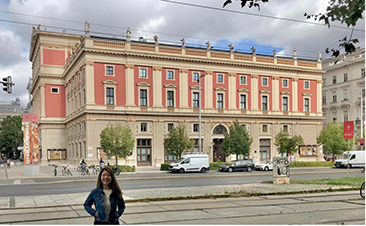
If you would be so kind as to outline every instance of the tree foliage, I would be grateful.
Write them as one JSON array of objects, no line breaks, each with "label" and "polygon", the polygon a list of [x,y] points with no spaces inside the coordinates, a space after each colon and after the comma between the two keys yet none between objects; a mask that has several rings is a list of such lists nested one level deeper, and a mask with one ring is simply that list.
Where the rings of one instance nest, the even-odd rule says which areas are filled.
[{"label": "tree foliage", "polygon": [[[336,121],[334,122],[330,122],[328,123],[326,128],[322,130],[320,134],[317,138],[317,141],[318,145],[323,145],[323,150],[325,154],[331,155],[334,157],[335,155],[339,155],[341,154],[348,149],[348,140],[343,138],[343,123],[340,123]],[[352,149],[353,145],[353,139],[351,139],[350,142],[350,149]]]},{"label": "tree foliage", "polygon": [[238,121],[236,121],[230,126],[229,131],[229,133],[225,133],[224,136],[223,144],[222,145],[223,153],[227,156],[231,154],[235,154],[238,160],[238,155],[249,156],[250,147],[252,143],[252,139],[249,134],[244,127],[240,125]]},{"label": "tree foliage", "polygon": [[10,116],[8,115],[0,124],[0,150],[5,152],[8,157],[9,157],[9,152],[17,150],[17,147],[21,146],[23,143],[22,121],[22,116]]},{"label": "tree foliage", "polygon": [[[339,40],[339,44],[338,48],[326,48],[325,52],[327,53],[332,52],[332,56],[337,57],[340,53],[340,49],[344,49],[347,54],[354,52],[356,48],[354,44],[358,43],[360,41],[356,38],[352,38],[353,34],[354,28],[359,20],[363,20],[363,14],[365,10],[365,0],[329,0],[329,4],[326,9],[325,13],[312,14],[304,13],[304,16],[308,19],[314,18],[315,22],[316,21],[322,22],[330,28],[331,26],[331,22],[337,21],[342,24],[346,23],[347,27],[352,27],[352,30],[349,36],[350,37],[346,36]],[[249,8],[255,7],[260,11],[260,6],[259,2],[265,3],[270,1],[268,0],[240,0],[242,8],[246,6],[247,2]],[[223,7],[227,5],[232,3],[232,0],[225,0]]]},{"label": "tree foliage", "polygon": [[276,136],[274,145],[275,144],[279,153],[286,153],[287,155],[290,154],[292,155],[293,154],[299,149],[300,145],[303,145],[304,143],[303,139],[300,135],[296,135],[292,137],[286,132],[281,130]]},{"label": "tree foliage", "polygon": [[118,158],[122,158],[125,159],[130,156],[132,155],[134,146],[135,144],[135,140],[132,134],[132,132],[130,128],[125,126],[119,125],[109,125],[101,132],[100,137],[100,144],[101,146],[108,155],[115,156],[116,158],[116,165],[118,165]]},{"label": "tree foliage", "polygon": [[184,126],[177,126],[179,127],[174,127],[166,136],[164,140],[164,148],[166,153],[173,156],[178,156],[176,157],[180,158],[183,152],[194,148],[194,141],[189,139]]}]

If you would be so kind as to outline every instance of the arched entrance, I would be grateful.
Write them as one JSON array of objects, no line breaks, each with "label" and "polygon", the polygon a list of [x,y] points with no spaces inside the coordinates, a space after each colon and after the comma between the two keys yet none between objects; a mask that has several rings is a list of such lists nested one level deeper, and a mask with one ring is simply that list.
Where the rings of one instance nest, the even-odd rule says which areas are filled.
[{"label": "arched entrance", "polygon": [[[223,154],[222,149],[223,138],[214,138],[213,141],[214,145],[213,146],[213,161],[215,162],[218,160],[222,161],[220,162],[225,162],[226,160],[226,156]],[[216,135],[222,135],[218,137],[223,137],[223,133],[224,135],[227,131],[227,130],[223,125],[219,125],[214,128],[213,133],[214,137]]]}]

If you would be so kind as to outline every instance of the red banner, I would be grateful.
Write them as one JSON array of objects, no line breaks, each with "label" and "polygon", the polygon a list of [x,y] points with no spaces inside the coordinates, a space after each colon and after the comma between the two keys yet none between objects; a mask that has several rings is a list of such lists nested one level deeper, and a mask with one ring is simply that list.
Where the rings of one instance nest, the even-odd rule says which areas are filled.
[{"label": "red banner", "polygon": [[23,117],[23,123],[22,121],[23,129],[23,137],[24,147],[23,152],[24,160],[24,164],[28,165],[33,164],[39,164],[39,146],[38,125],[38,116],[35,114],[24,114]]},{"label": "red banner", "polygon": [[347,121],[349,122],[344,122],[344,139],[352,139],[354,136],[354,125],[353,121]]}]

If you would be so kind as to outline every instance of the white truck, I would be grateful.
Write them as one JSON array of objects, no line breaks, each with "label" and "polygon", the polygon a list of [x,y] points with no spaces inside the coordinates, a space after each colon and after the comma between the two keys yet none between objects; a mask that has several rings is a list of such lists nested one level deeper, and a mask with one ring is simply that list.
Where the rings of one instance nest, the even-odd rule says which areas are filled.
[{"label": "white truck", "polygon": [[177,160],[173,163],[170,164],[169,170],[173,172],[177,172],[181,173],[188,172],[197,172],[206,173],[206,171],[209,171],[209,158],[207,154],[188,154],[183,156]]},{"label": "white truck", "polygon": [[342,167],[350,167],[348,168],[357,167],[364,167],[365,165],[365,151],[347,151],[343,153],[343,158],[341,159],[337,159],[334,163],[334,164],[337,168]]}]

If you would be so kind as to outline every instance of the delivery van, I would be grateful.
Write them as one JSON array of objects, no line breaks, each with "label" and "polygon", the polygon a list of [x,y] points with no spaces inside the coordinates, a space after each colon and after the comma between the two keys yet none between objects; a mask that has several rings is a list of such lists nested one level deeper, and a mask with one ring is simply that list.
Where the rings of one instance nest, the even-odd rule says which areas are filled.
[{"label": "delivery van", "polygon": [[178,172],[182,173],[187,172],[197,172],[206,173],[206,171],[209,171],[209,158],[207,154],[188,154],[183,156],[177,160],[173,163],[170,164],[169,170],[173,172]]},{"label": "delivery van", "polygon": [[365,165],[365,151],[347,151],[343,153],[343,157],[341,159],[337,159],[334,163],[334,164],[337,168],[342,167],[347,167],[348,164],[349,166],[349,168],[356,167],[364,167]]}]

